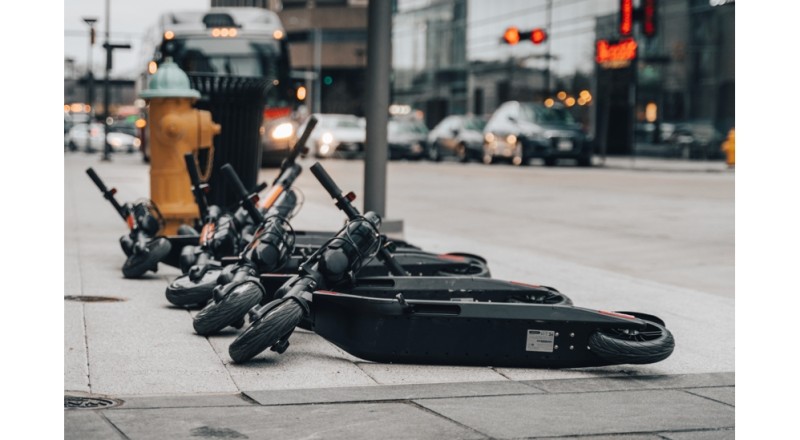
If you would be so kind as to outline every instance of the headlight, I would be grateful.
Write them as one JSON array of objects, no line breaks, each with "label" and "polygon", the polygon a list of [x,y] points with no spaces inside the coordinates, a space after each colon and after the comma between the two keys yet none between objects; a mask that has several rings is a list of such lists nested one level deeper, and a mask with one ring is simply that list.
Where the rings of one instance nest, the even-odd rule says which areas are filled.
[{"label": "headlight", "polygon": [[273,140],[281,140],[286,139],[292,136],[294,132],[294,128],[292,124],[288,122],[285,122],[278,125],[272,130],[270,135]]},{"label": "headlight", "polygon": [[141,140],[138,138],[134,138],[133,142],[133,146],[137,148],[139,148],[141,145]]},{"label": "headlight", "polygon": [[495,140],[495,136],[491,133],[486,133],[484,137],[485,142],[488,143],[493,143]]},{"label": "headlight", "polygon": [[108,141],[110,145],[117,148],[121,147],[121,143],[119,139],[109,139],[109,141]]},{"label": "headlight", "polygon": [[516,145],[517,141],[517,137],[515,135],[511,134],[506,137],[506,142],[511,145]]},{"label": "headlight", "polygon": [[329,132],[325,132],[321,137],[321,141],[323,144],[327,144],[329,145],[333,143],[334,139],[333,135]]}]

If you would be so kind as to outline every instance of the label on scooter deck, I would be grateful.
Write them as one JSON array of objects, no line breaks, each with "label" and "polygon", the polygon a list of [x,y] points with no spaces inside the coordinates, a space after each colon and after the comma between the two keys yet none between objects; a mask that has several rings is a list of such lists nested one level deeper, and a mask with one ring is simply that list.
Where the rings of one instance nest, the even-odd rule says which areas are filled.
[{"label": "label on scooter deck", "polygon": [[552,353],[554,345],[555,335],[555,331],[539,330],[528,329],[527,333],[526,346],[526,351],[541,352],[548,352]]}]

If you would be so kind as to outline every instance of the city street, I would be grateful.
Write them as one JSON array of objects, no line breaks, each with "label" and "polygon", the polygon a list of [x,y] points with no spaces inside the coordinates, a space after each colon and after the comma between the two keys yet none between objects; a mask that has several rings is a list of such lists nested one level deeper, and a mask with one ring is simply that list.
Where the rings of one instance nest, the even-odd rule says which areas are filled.
[{"label": "city street", "polygon": [[[128,229],[84,172],[92,166],[123,202],[149,196],[149,167],[136,155],[117,154],[110,163],[83,153],[65,154],[64,393],[68,395],[108,399],[116,403],[102,410],[65,410],[65,438],[95,439],[120,438],[531,438],[601,435],[643,439],[734,438],[735,353],[734,322],[734,172],[720,162],[609,158],[604,165],[585,168],[570,165],[547,167],[398,161],[388,163],[387,221],[402,221],[402,238],[431,252],[471,252],[487,259],[493,277],[556,287],[581,307],[642,312],[662,318],[675,337],[676,349],[668,359],[652,364],[570,369],[540,369],[382,364],[357,359],[309,331],[297,330],[285,354],[267,351],[245,365],[232,364],[227,348],[240,330],[229,329],[219,336],[200,337],[191,329],[193,312],[171,306],[163,290],[181,271],[166,265],[140,279],[124,279],[120,270],[125,259],[118,240]],[[295,184],[306,198],[292,225],[296,230],[339,230],[345,218],[308,169],[315,161],[303,158],[304,171]],[[327,160],[321,163],[344,191],[355,191],[358,209],[363,208],[363,161]],[[277,170],[261,169],[261,181],[272,182]],[[95,296],[101,301],[80,301]]]}]

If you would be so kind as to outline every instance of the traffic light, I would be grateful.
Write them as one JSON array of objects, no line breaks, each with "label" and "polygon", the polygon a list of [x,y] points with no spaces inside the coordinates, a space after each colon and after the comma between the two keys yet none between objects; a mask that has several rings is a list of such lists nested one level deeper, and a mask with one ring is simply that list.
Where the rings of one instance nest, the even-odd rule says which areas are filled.
[{"label": "traffic light", "polygon": [[529,40],[534,44],[540,44],[546,40],[547,36],[546,32],[540,28],[536,28],[530,31],[521,32],[517,27],[512,26],[512,27],[507,28],[503,35],[502,40],[505,44],[514,45],[518,44],[521,40]]},{"label": "traffic light", "polygon": [[516,45],[521,40],[521,36],[520,32],[518,28],[513,26],[506,29],[505,33],[503,35],[503,39],[507,44],[512,45]]},{"label": "traffic light", "polygon": [[546,40],[547,36],[544,30],[540,28],[537,28],[531,31],[531,33],[530,38],[533,43],[537,45],[542,43]]},{"label": "traffic light", "polygon": [[633,0],[620,0],[620,9],[619,32],[620,36],[631,36],[633,32],[634,14],[634,9]]},{"label": "traffic light", "polygon": [[642,21],[643,33],[648,37],[653,37],[656,33],[656,0],[643,0],[642,9]]},{"label": "traffic light", "polygon": [[656,0],[642,0],[639,7],[635,9],[633,0],[620,0],[619,25],[619,32],[620,36],[627,37],[633,36],[633,30],[635,22],[640,22],[642,33],[647,37],[653,37],[656,33],[656,10],[657,12]]}]

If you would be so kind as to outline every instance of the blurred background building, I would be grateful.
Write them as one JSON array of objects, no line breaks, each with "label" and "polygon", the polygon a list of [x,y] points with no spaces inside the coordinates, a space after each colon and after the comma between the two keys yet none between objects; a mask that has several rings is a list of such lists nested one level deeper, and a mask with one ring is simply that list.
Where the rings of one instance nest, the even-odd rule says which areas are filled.
[{"label": "blurred background building", "polygon": [[[594,139],[596,152],[608,154],[644,153],[648,147],[685,141],[715,143],[735,125],[735,0],[500,0],[392,0],[394,15],[392,34],[392,103],[415,110],[430,128],[451,114],[489,115],[506,100],[563,102]],[[205,6],[252,6],[274,10],[283,22],[289,46],[293,81],[304,90],[296,104],[307,111],[363,115],[366,77],[367,13],[368,0],[210,0]],[[87,74],[65,59],[65,105],[86,97]],[[527,39],[512,45],[501,38],[510,26],[524,30],[541,29],[547,37],[536,45]],[[112,105],[130,104],[132,88],[128,78],[116,78],[112,84]],[[629,38],[635,42],[635,57],[625,60],[598,59],[598,44],[618,55]],[[629,1],[635,13],[629,35],[621,35],[621,9]],[[677,152],[686,157],[714,156],[716,146],[706,150]],[[644,8],[649,8],[652,28],[646,33],[643,28]]]}]

